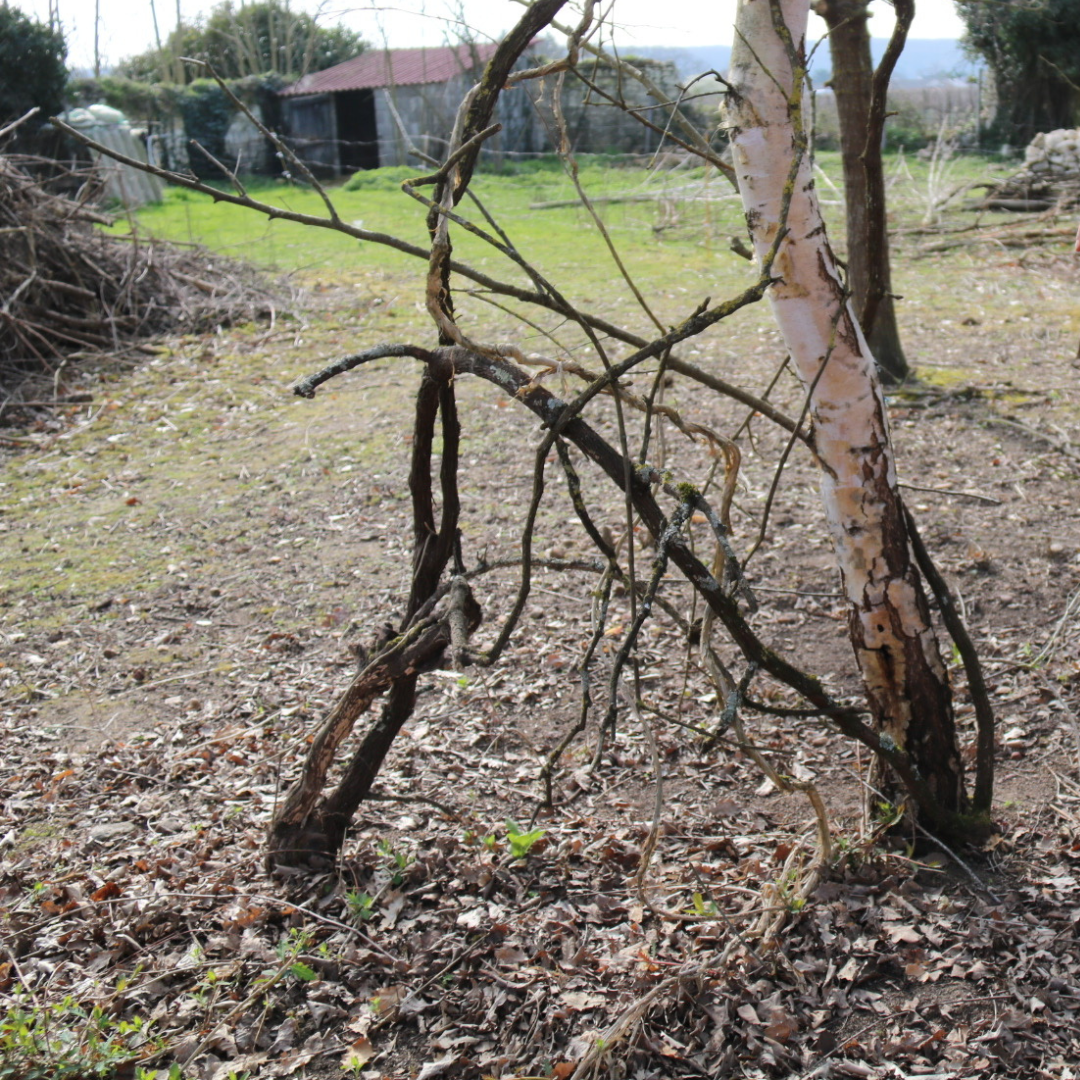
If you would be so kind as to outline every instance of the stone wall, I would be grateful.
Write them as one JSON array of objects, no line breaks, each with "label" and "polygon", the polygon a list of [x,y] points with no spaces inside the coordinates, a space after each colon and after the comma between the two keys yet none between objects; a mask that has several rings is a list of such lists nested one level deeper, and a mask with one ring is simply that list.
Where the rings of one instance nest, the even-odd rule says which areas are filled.
[{"label": "stone wall", "polygon": [[1054,131],[1037,134],[1025,150],[1025,168],[1030,172],[1036,174],[1073,174],[1080,173],[1080,129],[1059,129]]}]

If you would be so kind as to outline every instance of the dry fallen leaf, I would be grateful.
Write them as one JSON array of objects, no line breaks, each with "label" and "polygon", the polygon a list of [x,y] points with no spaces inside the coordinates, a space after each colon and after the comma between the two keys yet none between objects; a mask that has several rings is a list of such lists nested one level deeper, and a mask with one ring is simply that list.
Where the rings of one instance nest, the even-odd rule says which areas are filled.
[{"label": "dry fallen leaf", "polygon": [[756,1011],[752,1005],[747,1003],[738,1007],[737,1014],[744,1020],[749,1023],[756,1025],[761,1025],[762,1023]]},{"label": "dry fallen leaf", "polygon": [[369,1039],[365,1036],[359,1036],[348,1048],[340,1059],[341,1069],[348,1071],[357,1071],[363,1068],[375,1055],[376,1051]]},{"label": "dry fallen leaf", "polygon": [[371,997],[371,1005],[376,1014],[383,1015],[396,1009],[409,994],[409,987],[402,985],[394,985],[379,990]]},{"label": "dry fallen leaf", "polygon": [[894,944],[901,941],[912,944],[919,943],[924,939],[915,927],[909,924],[902,924],[900,925],[889,925],[885,927],[885,930],[891,940]]},{"label": "dry fallen leaf", "polygon": [[451,1052],[447,1054],[441,1059],[423,1064],[417,1076],[417,1080],[430,1080],[430,1078],[442,1075],[457,1063],[458,1055]]},{"label": "dry fallen leaf", "polygon": [[588,1011],[602,1006],[607,1002],[603,996],[584,992],[571,991],[561,994],[560,998],[569,1010],[575,1012]]}]

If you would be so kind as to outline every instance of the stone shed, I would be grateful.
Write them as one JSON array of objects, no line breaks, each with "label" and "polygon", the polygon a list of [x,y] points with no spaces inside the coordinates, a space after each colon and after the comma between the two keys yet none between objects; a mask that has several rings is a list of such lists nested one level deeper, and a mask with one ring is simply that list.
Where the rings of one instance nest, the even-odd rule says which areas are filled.
[{"label": "stone shed", "polygon": [[[577,68],[578,78],[566,78],[562,93],[562,109],[569,145],[578,153],[621,155],[652,154],[661,147],[671,114],[670,108],[661,107],[640,82],[613,66],[591,57],[583,57]],[[672,62],[629,56],[623,60],[644,75],[668,102],[680,101],[682,96],[677,71]],[[554,77],[549,76],[536,102],[543,129],[554,132],[556,127],[550,104],[554,95]],[[710,124],[692,106],[684,104],[681,109],[705,132]],[[634,114],[651,122],[652,127],[642,124]]]},{"label": "stone shed", "polygon": [[[296,152],[308,165],[335,176],[388,165],[420,164],[408,151],[410,144],[431,157],[443,159],[458,105],[496,49],[494,43],[433,48],[374,50],[328,69],[307,75],[281,93],[284,128]],[[487,144],[490,150],[529,153],[546,149],[529,97],[522,87],[501,94],[497,117],[504,129]]]}]

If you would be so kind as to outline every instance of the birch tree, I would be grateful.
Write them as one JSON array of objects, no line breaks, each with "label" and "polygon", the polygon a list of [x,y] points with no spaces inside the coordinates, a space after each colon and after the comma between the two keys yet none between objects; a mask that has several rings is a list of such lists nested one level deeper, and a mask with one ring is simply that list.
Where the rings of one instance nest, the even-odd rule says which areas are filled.
[{"label": "birch tree", "polygon": [[875,723],[883,742],[904,751],[941,806],[959,814],[967,804],[949,682],[930,617],[923,585],[911,555],[882,392],[874,361],[846,293],[826,231],[814,187],[803,108],[808,0],[740,0],[726,113],[741,197],[759,259],[768,258],[781,231],[768,299],[808,398],[812,426],[811,447],[821,468],[821,492],[849,607],[849,632]]}]

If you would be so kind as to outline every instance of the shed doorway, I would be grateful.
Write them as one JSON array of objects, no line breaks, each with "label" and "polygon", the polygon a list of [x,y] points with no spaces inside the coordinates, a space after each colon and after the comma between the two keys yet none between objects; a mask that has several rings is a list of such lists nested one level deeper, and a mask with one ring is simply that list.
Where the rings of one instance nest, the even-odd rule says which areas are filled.
[{"label": "shed doorway", "polygon": [[338,91],[334,96],[336,106],[339,147],[339,159],[341,171],[349,173],[379,167],[379,153],[374,94],[372,89]]}]

